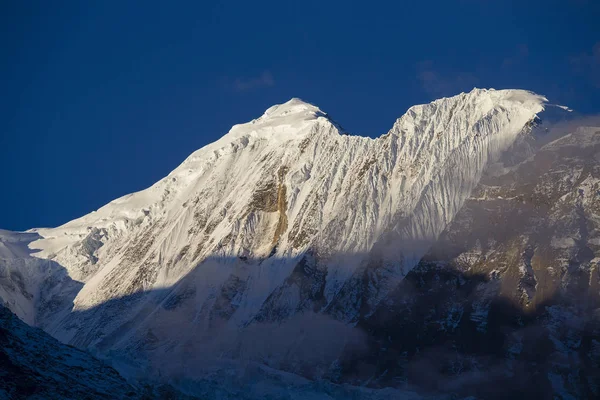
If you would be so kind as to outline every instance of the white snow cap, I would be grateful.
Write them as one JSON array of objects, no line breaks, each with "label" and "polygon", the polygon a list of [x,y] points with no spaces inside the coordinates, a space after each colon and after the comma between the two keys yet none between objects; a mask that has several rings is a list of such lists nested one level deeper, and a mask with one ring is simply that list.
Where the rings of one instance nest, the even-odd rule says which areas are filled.
[{"label": "white snow cap", "polygon": [[293,98],[282,104],[273,106],[267,109],[260,119],[274,118],[288,116],[292,114],[301,117],[306,117],[310,119],[313,119],[319,116],[323,116],[324,114],[319,108],[299,98]]}]

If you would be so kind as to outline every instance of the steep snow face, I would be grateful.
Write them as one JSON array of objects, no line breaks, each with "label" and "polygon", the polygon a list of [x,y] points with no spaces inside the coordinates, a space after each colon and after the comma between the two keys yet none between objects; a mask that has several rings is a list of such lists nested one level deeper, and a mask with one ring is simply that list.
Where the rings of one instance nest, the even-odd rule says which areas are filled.
[{"label": "steep snow face", "polygon": [[[362,314],[368,314],[415,264],[452,219],[479,180],[486,165],[496,160],[543,108],[544,98],[522,90],[477,90],[410,108],[386,134],[376,139],[347,135],[319,109],[298,99],[268,109],[263,116],[248,123],[234,126],[223,138],[193,153],[174,171],[148,189],[119,198],[92,213],[57,228],[31,230],[42,237],[30,245],[36,257],[50,259],[66,268],[72,278],[85,284],[74,300],[73,310],[52,333],[64,341],[83,346],[100,346],[111,350],[119,343],[140,341],[169,315],[185,310],[185,322],[207,328],[218,323],[240,328],[256,321],[282,320],[302,311],[324,312],[346,322],[353,322]],[[151,340],[173,340],[163,329],[163,336]],[[128,334],[118,328],[127,323]],[[85,312],[97,306],[96,313]]]}]

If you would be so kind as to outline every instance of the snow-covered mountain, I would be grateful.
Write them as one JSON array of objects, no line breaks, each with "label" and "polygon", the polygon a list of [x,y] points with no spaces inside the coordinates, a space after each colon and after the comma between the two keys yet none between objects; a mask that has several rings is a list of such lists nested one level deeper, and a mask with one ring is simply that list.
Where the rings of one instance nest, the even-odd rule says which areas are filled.
[{"label": "snow-covered mountain", "polygon": [[[320,109],[296,99],[267,110],[259,119],[234,127],[222,139],[193,153],[172,173],[148,189],[117,199],[95,212],[57,228],[31,230],[43,237],[30,245],[36,257],[50,259],[65,267],[72,279],[86,283],[74,300],[74,310],[85,310],[115,298],[172,286],[193,270],[200,274],[203,287],[196,287],[196,302],[211,310],[211,291],[235,280],[244,286],[229,320],[240,326],[253,320],[272,293],[279,291],[300,260],[317,257],[327,263],[327,277],[322,288],[327,306],[343,309],[348,322],[356,318],[357,307],[348,289],[375,257],[384,275],[400,278],[414,265],[455,214],[478,181],[487,162],[497,159],[542,108],[543,98],[524,91],[475,90],[470,93],[411,108],[386,135],[376,139],[345,135]],[[302,306],[291,298],[271,299],[273,306],[290,308],[291,312]],[[382,287],[366,302],[375,304],[387,291]]]},{"label": "snow-covered mountain", "polygon": [[[546,99],[525,90],[477,90],[410,108],[387,133],[375,139],[346,134],[325,112],[297,98],[270,108],[258,119],[233,127],[223,138],[191,154],[180,166],[150,188],[119,198],[94,212],[56,228],[33,229],[26,233],[0,232],[0,298],[21,318],[46,330],[61,341],[87,349],[110,361],[128,376],[155,375],[181,377],[234,362],[259,362],[307,376],[343,381],[353,375],[374,384],[367,374],[340,364],[340,354],[368,347],[369,331],[353,327],[368,326],[396,297],[400,285],[451,223],[477,187],[485,170],[516,144],[526,142]],[[535,149],[528,147],[517,158],[527,158]]]}]

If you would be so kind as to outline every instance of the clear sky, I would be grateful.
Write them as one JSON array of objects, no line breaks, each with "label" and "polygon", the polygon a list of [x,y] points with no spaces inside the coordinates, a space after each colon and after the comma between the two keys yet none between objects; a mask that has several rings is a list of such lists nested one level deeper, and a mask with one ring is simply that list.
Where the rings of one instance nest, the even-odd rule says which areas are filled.
[{"label": "clear sky", "polygon": [[0,7],[0,162],[0,228],[16,230],[59,225],[87,213],[124,194],[143,189],[168,174],[193,151],[225,134],[231,125],[259,117],[267,107],[297,96],[318,106],[351,132],[375,137],[385,133],[409,106],[480,87],[529,89],[547,96],[551,102],[567,105],[584,114],[600,113],[600,0],[531,1],[473,0],[452,1],[225,1],[106,1],[3,1]]}]

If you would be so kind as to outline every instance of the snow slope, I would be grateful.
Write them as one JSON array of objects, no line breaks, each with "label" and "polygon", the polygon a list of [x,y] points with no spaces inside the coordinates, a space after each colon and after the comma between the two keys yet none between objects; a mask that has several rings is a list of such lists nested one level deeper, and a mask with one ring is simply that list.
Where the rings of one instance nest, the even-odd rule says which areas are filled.
[{"label": "snow slope", "polygon": [[345,323],[353,323],[362,315],[368,315],[415,265],[456,214],[477,183],[487,165],[497,160],[542,110],[546,99],[525,90],[477,90],[410,108],[384,136],[374,139],[345,134],[326,114],[314,106],[297,99],[270,108],[258,119],[233,127],[223,138],[191,154],[180,166],[150,188],[119,198],[94,212],[56,228],[32,229],[40,238],[29,245],[38,259],[49,259],[65,268],[71,278],[84,284],[69,309],[48,331],[63,341],[107,354],[125,349],[128,355],[143,352],[167,352],[166,346],[181,346],[183,331],[164,328],[181,323],[195,333],[218,329],[240,329],[259,322],[281,322],[303,312],[322,313]]}]

